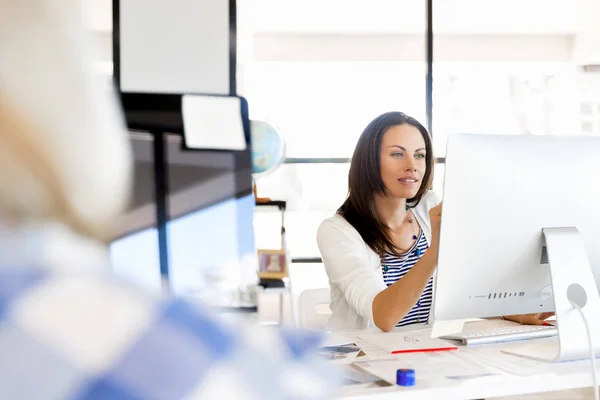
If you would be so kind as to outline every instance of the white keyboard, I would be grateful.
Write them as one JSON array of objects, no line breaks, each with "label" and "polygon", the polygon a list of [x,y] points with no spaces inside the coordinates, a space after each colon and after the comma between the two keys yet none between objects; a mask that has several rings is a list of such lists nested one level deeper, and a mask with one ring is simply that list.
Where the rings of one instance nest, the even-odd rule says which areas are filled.
[{"label": "white keyboard", "polygon": [[515,325],[517,326],[499,327],[488,329],[469,331],[458,334],[440,337],[443,339],[456,340],[460,341],[465,345],[481,345],[494,343],[515,341],[533,339],[548,337],[552,337],[557,335],[557,330],[555,326]]}]

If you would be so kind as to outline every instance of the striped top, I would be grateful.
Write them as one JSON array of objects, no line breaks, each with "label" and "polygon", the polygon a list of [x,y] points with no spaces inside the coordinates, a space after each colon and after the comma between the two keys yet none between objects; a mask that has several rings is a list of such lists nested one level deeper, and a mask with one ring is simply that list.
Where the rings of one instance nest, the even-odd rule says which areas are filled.
[{"label": "striped top", "polygon": [[[385,254],[382,268],[383,278],[385,283],[388,287],[403,277],[416,263],[424,254],[428,247],[427,240],[421,229],[418,238],[413,246],[407,253],[398,256],[388,253]],[[430,278],[421,297],[417,303],[403,319],[396,325],[397,327],[420,323],[424,324],[428,322],[429,315],[432,302],[432,296],[433,278]]]}]

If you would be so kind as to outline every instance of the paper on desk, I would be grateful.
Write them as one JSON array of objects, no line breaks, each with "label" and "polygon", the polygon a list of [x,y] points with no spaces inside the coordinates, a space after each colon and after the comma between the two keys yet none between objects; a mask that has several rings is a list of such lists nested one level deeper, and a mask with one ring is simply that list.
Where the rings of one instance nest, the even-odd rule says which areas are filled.
[{"label": "paper on desk", "polygon": [[378,376],[390,383],[395,383],[396,379],[396,371],[403,368],[414,369],[417,380],[438,380],[444,378],[470,378],[494,375],[499,373],[498,371],[474,360],[465,359],[459,352],[432,352],[430,353],[413,353],[397,355],[394,360],[387,360],[360,362],[354,363],[359,367],[374,375]]},{"label": "paper on desk", "polygon": [[393,355],[366,341],[361,339],[357,339],[356,344],[362,349],[361,354],[357,358],[357,360],[364,361],[387,360],[393,360],[395,359]]},{"label": "paper on desk", "polygon": [[368,384],[376,384],[373,387],[377,386],[382,387],[389,386],[389,382],[385,382],[382,378],[369,373],[363,369],[354,364],[352,365],[347,365],[342,368],[342,370],[344,377],[343,385]]},{"label": "paper on desk", "polygon": [[526,376],[537,375],[545,373],[552,373],[551,365],[547,363],[510,354],[504,353],[503,350],[513,347],[522,346],[525,344],[517,344],[509,347],[505,346],[501,347],[497,346],[488,346],[477,348],[471,348],[462,354],[467,358],[494,368],[507,373],[520,376]]},{"label": "paper on desk", "polygon": [[323,341],[320,347],[341,346],[350,344],[355,343],[355,340],[349,337],[339,334],[331,332],[327,332]]},{"label": "paper on desk", "polygon": [[384,334],[378,333],[370,333],[359,335],[359,338],[364,340],[392,354],[396,354],[408,352],[431,351],[456,350],[457,346],[445,340],[435,338],[431,338],[429,332],[425,330],[419,330],[417,331],[389,332]]},{"label": "paper on desk", "polygon": [[[507,373],[520,376],[528,376],[548,372],[549,374],[550,367],[547,363],[503,353],[504,349],[527,345],[531,342],[516,342],[514,343],[508,343],[469,347],[461,352],[461,356],[471,361],[481,363],[498,370]],[[463,332],[473,332],[502,328],[519,325],[518,323],[501,319],[487,319],[465,324]],[[547,339],[537,339],[543,341]]]}]

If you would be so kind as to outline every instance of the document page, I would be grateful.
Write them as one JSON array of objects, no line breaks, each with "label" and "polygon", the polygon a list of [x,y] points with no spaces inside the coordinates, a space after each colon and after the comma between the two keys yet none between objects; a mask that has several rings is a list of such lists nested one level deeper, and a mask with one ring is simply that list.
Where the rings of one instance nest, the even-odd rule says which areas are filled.
[{"label": "document page", "polygon": [[541,373],[549,373],[552,369],[552,364],[506,353],[503,351],[513,348],[517,348],[530,345],[534,342],[545,342],[556,338],[548,338],[546,339],[538,339],[532,342],[507,344],[488,346],[483,346],[476,348],[470,348],[466,355],[470,358],[477,361],[514,375],[524,376],[537,375]]},{"label": "document page", "polygon": [[499,374],[499,371],[489,367],[475,360],[470,360],[461,356],[460,352],[445,352],[417,353],[413,353],[397,355],[394,360],[384,360],[357,362],[354,364],[374,375],[378,376],[390,383],[396,383],[396,373],[397,369],[415,369],[416,380],[423,379],[429,380],[433,379],[448,378],[452,379],[465,378],[472,378]]},{"label": "document page", "polygon": [[447,341],[440,339],[430,337],[428,333],[424,333],[420,330],[415,332],[395,332],[368,334],[359,335],[359,338],[368,342],[386,351],[391,354],[398,354],[410,352],[431,351],[456,350],[457,346]]}]

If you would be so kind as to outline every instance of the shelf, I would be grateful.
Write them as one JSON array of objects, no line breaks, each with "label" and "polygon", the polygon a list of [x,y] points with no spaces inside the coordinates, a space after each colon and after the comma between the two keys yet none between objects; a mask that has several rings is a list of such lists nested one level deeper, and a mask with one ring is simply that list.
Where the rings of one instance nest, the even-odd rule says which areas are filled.
[{"label": "shelf", "polygon": [[281,200],[271,200],[273,201],[264,202],[260,202],[256,203],[256,206],[275,206],[279,208],[279,210],[285,211],[286,209],[286,203],[288,202]]}]

